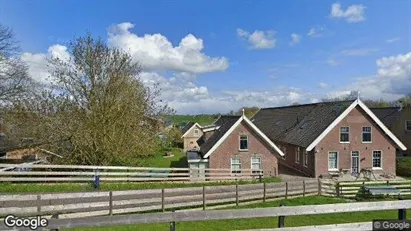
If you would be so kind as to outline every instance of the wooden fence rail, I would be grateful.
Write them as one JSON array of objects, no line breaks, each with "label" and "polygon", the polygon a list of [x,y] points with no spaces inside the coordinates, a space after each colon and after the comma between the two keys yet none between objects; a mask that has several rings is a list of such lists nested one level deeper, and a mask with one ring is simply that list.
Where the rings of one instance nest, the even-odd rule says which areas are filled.
[{"label": "wooden fence rail", "polygon": [[[390,210],[399,210],[399,213],[407,209],[411,208],[411,200],[403,200],[400,201],[366,202],[333,204],[315,205],[308,205],[300,206],[261,208],[230,210],[198,211],[187,211],[169,212],[153,214],[123,215],[115,216],[109,216],[87,217],[67,219],[50,219],[48,223],[48,229],[74,228],[95,227],[103,227],[125,225],[145,224],[156,223],[171,223],[177,231],[179,227],[175,225],[175,222],[200,221],[235,219],[257,218],[270,217],[309,215],[355,212]],[[0,229],[8,229],[4,224],[0,224]],[[346,223],[341,226],[347,226]],[[340,225],[334,225],[335,228]]]},{"label": "wooden fence rail", "polygon": [[109,215],[134,212],[151,211],[169,211],[173,209],[191,208],[195,207],[204,209],[210,206],[231,203],[237,204],[250,201],[262,200],[263,201],[278,198],[285,198],[293,196],[299,196],[316,195],[318,192],[318,184],[316,180],[284,183],[266,183],[239,185],[211,186],[184,188],[151,189],[143,190],[109,191],[65,193],[22,194],[4,195],[0,195],[0,217],[4,217],[8,214],[12,214],[25,216],[62,214],[66,217]]},{"label": "wooden fence rail", "polygon": [[98,166],[76,165],[54,165],[34,164],[28,165],[22,164],[18,165],[12,164],[0,164],[0,182],[93,182],[98,175],[99,181],[122,182],[173,181],[216,181],[247,180],[260,179],[262,176],[262,170],[242,169],[241,173],[232,173],[231,169],[215,169],[183,168],[158,168],[136,167],[114,166]]},{"label": "wooden fence rail", "polygon": [[359,194],[362,187],[365,186],[372,186],[387,185],[392,186],[398,189],[401,195],[411,195],[411,181],[407,180],[400,181],[396,180],[388,181],[372,181],[350,182],[341,182],[325,181],[321,181],[321,191],[322,195],[329,196],[349,198],[355,198]]}]

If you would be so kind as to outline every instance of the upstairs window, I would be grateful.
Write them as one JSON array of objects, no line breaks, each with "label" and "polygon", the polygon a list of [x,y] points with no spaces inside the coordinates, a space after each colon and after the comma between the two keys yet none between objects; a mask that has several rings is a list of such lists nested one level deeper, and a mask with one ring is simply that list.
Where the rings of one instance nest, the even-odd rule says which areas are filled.
[{"label": "upstairs window", "polygon": [[362,142],[367,143],[373,142],[372,141],[371,127],[363,127],[362,130]]},{"label": "upstairs window", "polygon": [[240,135],[239,140],[240,145],[239,149],[242,150],[248,150],[248,136],[246,135]]},{"label": "upstairs window", "polygon": [[405,130],[407,131],[411,131],[411,120],[409,120],[405,122]]},{"label": "upstairs window", "polygon": [[199,134],[199,130],[198,129],[194,129],[194,134],[197,135]]},{"label": "upstairs window", "polygon": [[349,127],[340,127],[340,142],[343,143],[349,143]]},{"label": "upstairs window", "polygon": [[241,173],[241,159],[238,157],[232,157],[231,160],[231,172],[234,173]]}]

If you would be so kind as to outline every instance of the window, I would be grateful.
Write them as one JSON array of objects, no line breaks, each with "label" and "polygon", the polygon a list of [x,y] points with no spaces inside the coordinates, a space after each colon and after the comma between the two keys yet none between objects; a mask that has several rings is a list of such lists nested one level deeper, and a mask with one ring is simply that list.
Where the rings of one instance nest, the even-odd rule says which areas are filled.
[{"label": "window", "polygon": [[240,138],[240,150],[248,150],[248,136],[246,135],[241,135]]},{"label": "window", "polygon": [[308,164],[308,153],[304,148],[304,153],[303,160],[304,166],[306,166],[307,168]]},{"label": "window", "polygon": [[194,134],[197,135],[199,134],[199,130],[198,129],[194,129]]},{"label": "window", "polygon": [[373,151],[372,161],[373,163],[373,168],[382,168],[382,158],[381,160],[382,155],[381,151]]},{"label": "window", "polygon": [[349,143],[349,127],[340,127],[340,142],[343,143]]},{"label": "window", "polygon": [[231,169],[232,173],[241,173],[241,159],[238,157],[232,157],[231,160]]},{"label": "window", "polygon": [[407,131],[411,131],[411,120],[409,120],[405,122],[405,130]]},{"label": "window", "polygon": [[261,162],[261,157],[251,157],[251,165],[252,173],[260,173],[262,169]]},{"label": "window", "polygon": [[296,163],[300,163],[300,147],[297,147],[296,150],[296,155],[295,159]]},{"label": "window", "polygon": [[371,127],[362,127],[362,142],[365,143],[370,143],[372,142]]},{"label": "window", "polygon": [[328,166],[329,170],[337,170],[338,168],[338,152],[329,152],[329,159]]}]

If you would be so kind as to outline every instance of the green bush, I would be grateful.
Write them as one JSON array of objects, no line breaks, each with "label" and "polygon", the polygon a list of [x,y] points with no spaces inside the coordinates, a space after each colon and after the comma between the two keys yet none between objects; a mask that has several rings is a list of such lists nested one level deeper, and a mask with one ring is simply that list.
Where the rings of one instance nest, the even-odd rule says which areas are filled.
[{"label": "green bush", "polygon": [[411,177],[411,158],[403,157],[399,157],[398,159],[397,157],[396,175],[398,176]]}]

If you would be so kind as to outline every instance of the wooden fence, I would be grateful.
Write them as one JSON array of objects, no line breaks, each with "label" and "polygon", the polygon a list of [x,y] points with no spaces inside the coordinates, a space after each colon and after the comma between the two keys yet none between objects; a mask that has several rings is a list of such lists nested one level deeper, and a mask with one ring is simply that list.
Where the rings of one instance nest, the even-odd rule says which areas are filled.
[{"label": "wooden fence", "polygon": [[0,164],[0,182],[90,182],[95,180],[97,175],[100,181],[123,182],[166,181],[217,181],[246,180],[259,179],[263,171],[259,171],[248,169],[242,169],[240,173],[232,173],[230,169],[210,169],[176,168],[159,168],[137,167],[113,166],[96,166],[62,165],[50,165],[36,164],[26,165]]},{"label": "wooden fence", "polygon": [[[405,220],[405,209],[411,208],[411,200],[404,200],[400,201],[366,202],[316,205],[290,206],[265,208],[242,209],[232,210],[196,211],[185,211],[130,215],[108,216],[89,217],[65,219],[49,219],[47,229],[77,228],[92,227],[103,227],[125,225],[145,224],[156,223],[170,223],[170,230],[178,230],[178,224],[176,222],[221,220],[232,219],[262,218],[265,217],[277,217],[286,219],[286,216],[313,215],[353,212],[378,211],[387,210],[398,210],[398,215],[401,220]],[[293,227],[292,230],[311,230],[315,229],[330,230],[336,229],[343,230],[347,230],[355,228],[357,230],[372,230],[372,221],[367,222],[347,224],[338,224],[323,226],[297,227]],[[0,224],[0,230],[4,229],[9,230],[4,224]],[[286,228],[281,228],[280,231]]]},{"label": "wooden fence", "polygon": [[351,198],[355,198],[358,193],[363,186],[368,186],[387,185],[392,186],[398,189],[401,195],[405,195],[406,196],[411,195],[411,181],[398,181],[392,180],[393,181],[386,180],[388,181],[373,181],[351,182],[341,182],[325,181],[321,181],[321,194],[327,196],[340,197]]},{"label": "wooden fence", "polygon": [[140,190],[112,191],[65,193],[59,193],[8,195],[0,195],[0,217],[4,217],[8,214],[12,214],[25,216],[44,215],[67,214],[63,217],[95,216],[147,211],[169,211],[172,209],[195,208],[206,209],[210,206],[225,204],[237,204],[257,200],[262,201],[299,196],[314,195],[318,194],[318,180],[312,180],[310,181],[301,181],[278,183],[247,184],[243,185],[211,186],[184,188],[175,188]]}]

